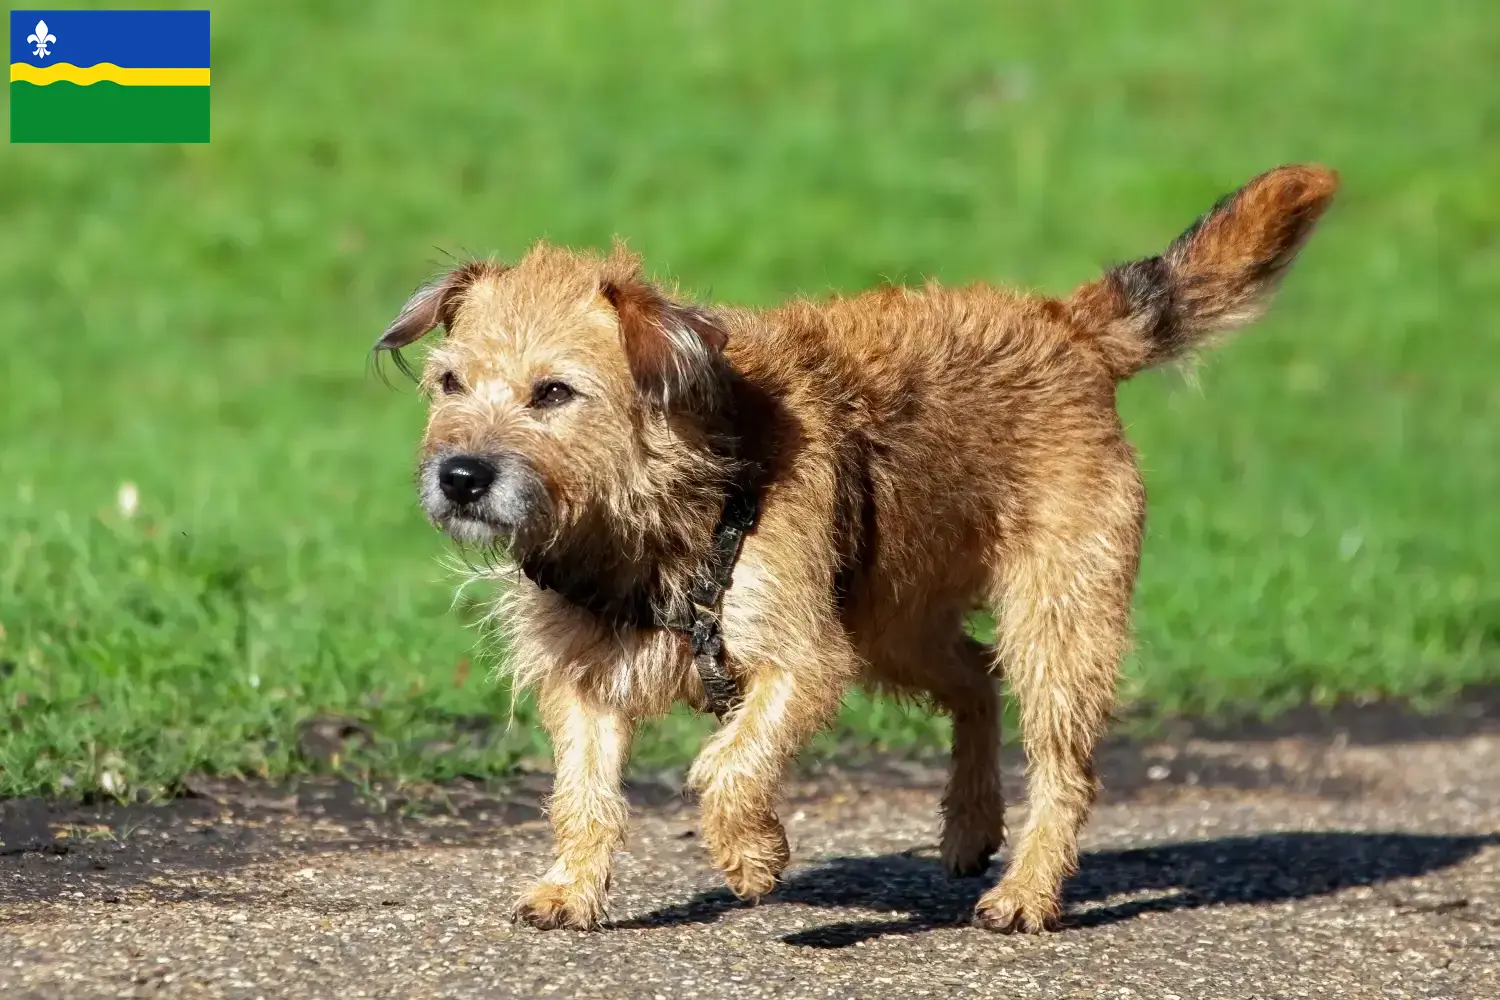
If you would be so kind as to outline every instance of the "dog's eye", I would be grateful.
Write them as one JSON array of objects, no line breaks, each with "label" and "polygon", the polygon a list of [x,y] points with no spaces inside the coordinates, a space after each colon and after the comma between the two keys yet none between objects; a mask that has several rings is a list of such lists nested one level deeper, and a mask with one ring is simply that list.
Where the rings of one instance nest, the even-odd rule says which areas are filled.
[{"label": "dog's eye", "polygon": [[564,382],[553,380],[546,380],[535,385],[530,404],[532,408],[545,409],[560,406],[574,399],[577,395],[574,389]]},{"label": "dog's eye", "polygon": [[447,395],[451,395],[458,394],[464,391],[464,386],[455,373],[448,371],[443,374],[440,380],[440,386],[443,393]]}]

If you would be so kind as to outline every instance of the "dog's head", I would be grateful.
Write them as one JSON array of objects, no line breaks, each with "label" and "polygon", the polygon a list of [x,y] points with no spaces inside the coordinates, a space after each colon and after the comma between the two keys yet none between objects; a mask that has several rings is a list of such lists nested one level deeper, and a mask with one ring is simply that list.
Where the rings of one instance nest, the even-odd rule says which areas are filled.
[{"label": "dog's head", "polygon": [[441,325],[448,333],[427,355],[420,381],[431,403],[418,471],[421,503],[432,522],[462,543],[505,546],[522,559],[588,524],[630,522],[655,517],[675,482],[700,462],[704,417],[720,405],[726,377],[722,353],[728,334],[711,313],[675,301],[640,275],[639,259],[619,248],[603,259],[538,244],[514,267],[483,260],[464,264],[414,294],[376,344],[377,350],[399,350]]}]

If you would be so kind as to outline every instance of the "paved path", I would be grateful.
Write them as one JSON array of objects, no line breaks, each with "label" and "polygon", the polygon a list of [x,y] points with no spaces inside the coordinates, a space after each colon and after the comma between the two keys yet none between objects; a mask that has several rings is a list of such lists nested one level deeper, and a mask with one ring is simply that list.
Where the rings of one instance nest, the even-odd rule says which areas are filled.
[{"label": "paved path", "polygon": [[1300,997],[1500,999],[1500,733],[1364,746],[1329,740],[1180,741],[1153,747],[1117,746],[1104,756],[1109,791],[1088,828],[1082,874],[1069,887],[1067,929],[1037,938],[997,937],[963,923],[982,881],[947,879],[935,859],[937,774],[924,768],[827,774],[798,786],[784,811],[796,859],[784,889],[758,907],[743,907],[718,887],[696,837],[692,810],[647,786],[628,847],[618,858],[613,929],[598,933],[537,932],[510,924],[506,910],[519,887],[545,867],[549,843],[530,795],[504,800],[462,794],[450,812],[397,819],[368,812],[337,786],[310,786],[292,796],[225,786],[162,809],[88,809],[36,802],[0,802],[0,997],[771,997],[1103,997],[1145,1000]]}]

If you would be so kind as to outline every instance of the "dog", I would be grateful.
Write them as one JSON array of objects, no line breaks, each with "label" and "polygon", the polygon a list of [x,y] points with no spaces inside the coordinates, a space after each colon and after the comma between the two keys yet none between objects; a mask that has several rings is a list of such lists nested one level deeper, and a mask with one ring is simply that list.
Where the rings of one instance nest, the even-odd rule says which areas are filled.
[{"label": "dog", "polygon": [[[1090,759],[1114,703],[1147,507],[1141,473],[1116,411],[1116,386],[1142,370],[1188,357],[1214,337],[1257,318],[1333,198],[1339,177],[1322,166],[1284,166],[1261,175],[1211,209],[1160,254],[1113,267],[1061,300],[989,286],[890,288],[761,310],[692,304],[643,277],[641,260],[619,244],[603,255],[537,244],[515,265],[470,260],[413,294],[375,346],[395,352],[442,326],[419,375],[431,403],[417,471],[421,504],[433,525],[485,556],[508,580],[497,603],[516,689],[531,688],[556,754],[549,814],[558,847],[555,863],[517,904],[516,917],[540,928],[598,928],[606,915],[612,856],[627,828],[621,781],[637,723],[682,702],[724,717],[689,771],[707,847],[732,892],[751,902],[772,891],[790,856],[775,806],[791,759],[833,718],[852,684],[925,699],[952,717],[953,745],[942,813],[941,860],[952,875],[981,874],[1007,837],[999,767],[1002,677],[1019,701],[1030,813],[1000,880],[977,901],[974,921],[994,931],[1040,932],[1060,925],[1062,881],[1077,869],[1078,837],[1098,790]],[[995,646],[975,642],[964,623],[978,607],[994,612]]]}]

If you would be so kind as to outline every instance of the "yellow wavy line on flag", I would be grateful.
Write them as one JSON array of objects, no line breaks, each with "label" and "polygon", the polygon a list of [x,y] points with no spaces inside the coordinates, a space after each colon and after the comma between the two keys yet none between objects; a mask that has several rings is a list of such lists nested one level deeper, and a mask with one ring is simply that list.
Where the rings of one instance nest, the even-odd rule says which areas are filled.
[{"label": "yellow wavy line on flag", "polygon": [[209,86],[211,71],[207,68],[128,68],[105,62],[88,67],[80,67],[64,62],[45,67],[38,67],[25,63],[12,63],[10,67],[10,82],[26,82],[42,86],[58,82],[68,82],[83,86],[101,82],[110,82],[127,86]]}]

